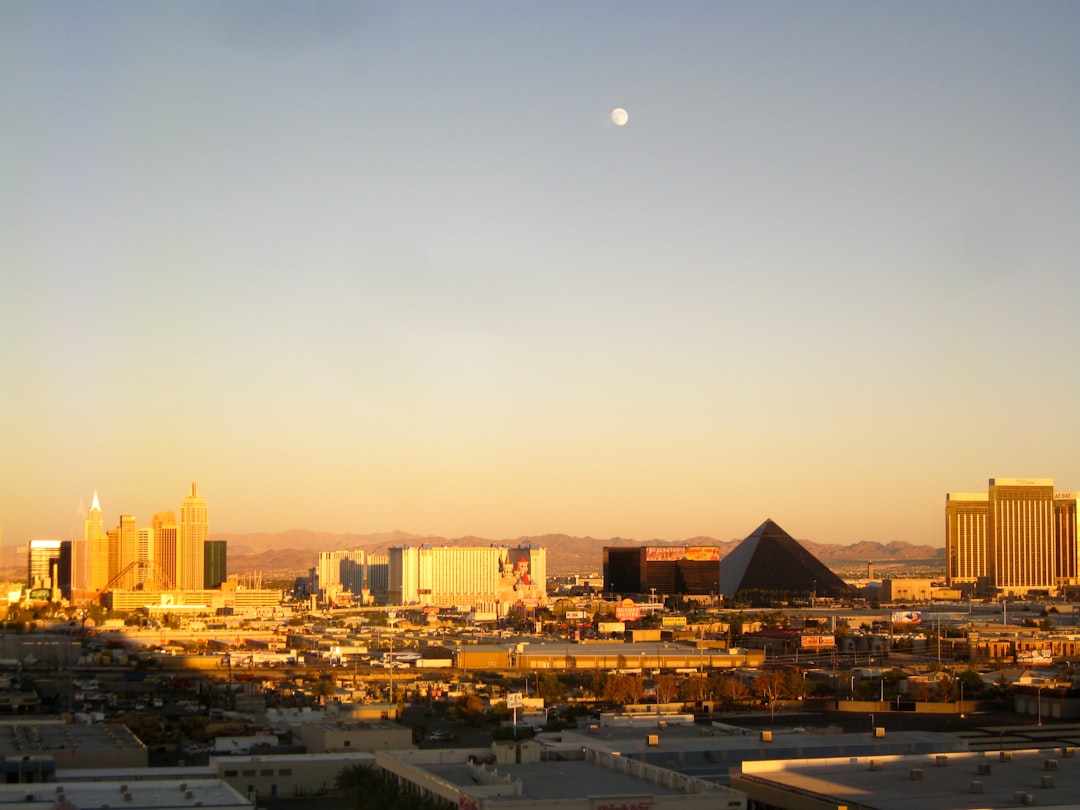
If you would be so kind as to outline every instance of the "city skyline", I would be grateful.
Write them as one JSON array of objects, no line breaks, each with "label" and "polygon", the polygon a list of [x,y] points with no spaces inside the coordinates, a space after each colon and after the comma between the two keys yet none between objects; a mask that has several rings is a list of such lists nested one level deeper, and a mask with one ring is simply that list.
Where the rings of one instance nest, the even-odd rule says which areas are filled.
[{"label": "city skyline", "polygon": [[0,210],[0,261],[8,269],[0,302],[0,331],[8,347],[0,366],[0,541],[6,549],[40,538],[80,538],[94,490],[107,501],[106,528],[131,513],[146,527],[178,482],[196,480],[212,500],[214,532],[404,533],[503,540],[551,533],[648,541],[739,537],[768,517],[819,543],[896,542],[944,546],[941,507],[947,492],[980,492],[990,476],[1048,477],[1071,489],[1080,481],[1080,433],[1073,424],[1080,370],[1069,358],[1078,339],[1080,124],[1080,6],[1066,2],[878,5],[689,3],[676,14],[652,4],[360,4],[344,2],[152,5],[115,1],[85,6],[51,1],[0,6],[0,100],[8,114]]}]

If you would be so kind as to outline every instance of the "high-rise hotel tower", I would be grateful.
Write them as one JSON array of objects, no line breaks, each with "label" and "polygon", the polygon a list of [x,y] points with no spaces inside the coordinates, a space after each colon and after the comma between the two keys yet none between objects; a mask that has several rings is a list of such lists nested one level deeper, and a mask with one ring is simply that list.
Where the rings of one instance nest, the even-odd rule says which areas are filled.
[{"label": "high-rise hotel tower", "polygon": [[110,549],[109,540],[104,528],[103,514],[100,505],[97,492],[95,491],[90,509],[84,524],[84,548],[87,561],[85,579],[86,588],[97,590],[104,588],[115,574],[115,570],[110,572]]},{"label": "high-rise hotel tower", "polygon": [[984,493],[949,493],[946,497],[946,569],[947,579],[951,586],[977,582],[980,577],[985,577],[989,568],[989,552],[987,534],[988,495]]},{"label": "high-rise hotel tower", "polygon": [[204,585],[204,545],[208,538],[208,528],[207,509],[205,501],[198,493],[196,482],[192,482],[190,495],[184,498],[179,515],[177,539],[176,588],[183,590],[201,590]]},{"label": "high-rise hotel tower", "polygon": [[[1053,479],[990,478],[987,494],[968,493],[948,494],[946,498],[946,575],[950,586],[974,583],[1004,594],[1022,595],[1031,590],[1055,592],[1063,586],[1077,583],[1078,552],[1074,497],[1056,498]],[[1070,520],[1069,503],[1073,506]]]}]

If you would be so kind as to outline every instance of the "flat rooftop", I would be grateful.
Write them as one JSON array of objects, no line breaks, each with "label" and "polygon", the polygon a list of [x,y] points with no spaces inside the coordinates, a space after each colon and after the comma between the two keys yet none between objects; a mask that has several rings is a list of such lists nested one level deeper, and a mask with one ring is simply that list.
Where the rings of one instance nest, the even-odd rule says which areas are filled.
[{"label": "flat rooftop", "polygon": [[228,810],[232,808],[251,808],[250,803],[223,780],[215,779],[174,779],[154,781],[55,782],[0,785],[0,805],[12,803],[19,804],[30,801],[43,803],[49,807],[97,808],[107,806],[136,810],[143,808],[181,808],[191,810],[196,807],[212,807],[216,810]]},{"label": "flat rooftop", "polygon": [[872,755],[955,752],[968,750],[968,744],[957,735],[919,731],[887,732],[883,737],[876,737],[870,732],[815,731],[799,727],[767,730],[772,740],[763,739],[763,730],[718,724],[710,726],[670,724],[666,726],[602,726],[593,730],[561,731],[561,742],[596,748],[635,757],[646,754],[650,761],[661,763],[666,758],[686,762],[693,753],[712,752],[715,758],[736,762],[746,759],[810,758],[843,755]]},{"label": "flat rooftop", "polygon": [[1015,807],[1032,803],[1042,808],[1076,808],[1080,789],[1080,759],[1061,750],[1031,750],[1000,753],[969,752],[938,757],[909,756],[880,758],[850,757],[818,760],[750,762],[744,763],[742,776],[733,776],[733,786],[752,795],[755,787],[783,789],[793,796],[811,794],[829,799],[834,805],[848,803],[854,806],[876,810],[968,810]]},{"label": "flat rooftop", "polygon": [[[546,761],[524,764],[501,764],[497,766],[498,772],[522,783],[523,793],[520,797],[506,796],[506,800],[528,800],[547,801],[580,798],[584,790],[590,795],[629,795],[646,793],[654,795],[675,795],[681,792],[658,784],[650,783],[632,775],[615,771],[592,762],[579,761]],[[425,765],[424,769],[434,775],[467,789],[475,784],[465,763]]]},{"label": "flat rooftop", "polygon": [[143,749],[143,745],[125,726],[115,723],[103,723],[91,725],[44,721],[39,723],[29,722],[18,722],[0,723],[0,754],[35,754],[62,750]]}]

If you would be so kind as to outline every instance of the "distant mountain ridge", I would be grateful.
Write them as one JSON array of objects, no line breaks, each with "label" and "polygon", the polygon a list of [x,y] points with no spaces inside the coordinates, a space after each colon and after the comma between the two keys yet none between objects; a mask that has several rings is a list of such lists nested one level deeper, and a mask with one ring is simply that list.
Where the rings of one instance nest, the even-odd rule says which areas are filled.
[{"label": "distant mountain ridge", "polygon": [[[702,536],[677,541],[579,537],[562,534],[550,534],[495,540],[473,536],[450,538],[418,535],[400,531],[366,534],[339,534],[296,529],[277,533],[213,533],[213,539],[225,539],[228,544],[228,568],[230,573],[261,572],[264,577],[303,576],[315,565],[319,551],[362,549],[369,552],[383,552],[392,545],[414,545],[425,544],[447,546],[531,544],[546,547],[549,574],[599,572],[602,567],[602,549],[606,546],[641,546],[646,545],[691,546],[698,545],[717,546],[723,558],[741,542],[742,538],[724,541]],[[944,548],[898,541],[883,544],[875,541],[861,541],[848,546],[799,540],[800,544],[824,562],[895,562],[944,559]]]}]

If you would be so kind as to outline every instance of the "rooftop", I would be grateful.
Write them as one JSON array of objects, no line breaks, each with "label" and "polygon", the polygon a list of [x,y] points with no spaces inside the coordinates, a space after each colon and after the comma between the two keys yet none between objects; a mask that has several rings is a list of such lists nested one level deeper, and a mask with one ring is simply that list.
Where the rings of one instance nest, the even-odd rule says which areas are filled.
[{"label": "rooftop", "polygon": [[1056,751],[1019,751],[999,753],[965,753],[935,756],[863,757],[842,757],[828,759],[748,762],[743,765],[743,776],[733,776],[733,785],[752,794],[755,788],[769,789],[779,787],[793,795],[828,797],[834,806],[838,803],[876,810],[907,810],[913,806],[924,810],[963,810],[967,808],[1013,808],[1019,805],[1036,804],[1043,808],[1075,808],[1080,791],[1080,760],[1073,755],[1074,748]]},{"label": "rooftop", "polygon": [[40,802],[59,807],[122,807],[126,810],[139,810],[143,808],[179,808],[189,810],[199,807],[213,807],[217,810],[228,808],[250,808],[250,802],[221,779],[202,779],[117,782],[119,781],[34,783],[0,785],[0,805]]}]

